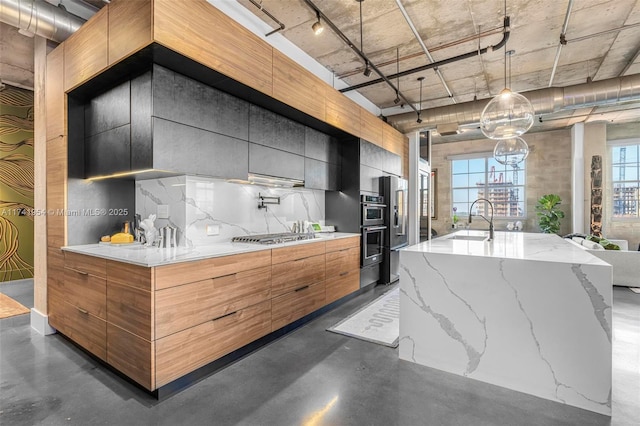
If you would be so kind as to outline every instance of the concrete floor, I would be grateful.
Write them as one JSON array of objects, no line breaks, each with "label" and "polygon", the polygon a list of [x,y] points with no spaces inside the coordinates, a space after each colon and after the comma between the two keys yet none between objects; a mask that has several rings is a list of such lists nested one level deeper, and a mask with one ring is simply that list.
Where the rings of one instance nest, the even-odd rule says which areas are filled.
[{"label": "concrete floor", "polygon": [[[612,418],[399,360],[397,350],[324,331],[387,289],[379,286],[179,393],[162,401],[156,400],[104,368],[59,335],[44,337],[30,329],[28,314],[0,321],[0,425],[18,425],[386,425],[640,425],[640,295],[619,287],[614,288],[614,363],[613,414]],[[10,287],[0,283],[0,291],[28,301],[29,283]]]}]

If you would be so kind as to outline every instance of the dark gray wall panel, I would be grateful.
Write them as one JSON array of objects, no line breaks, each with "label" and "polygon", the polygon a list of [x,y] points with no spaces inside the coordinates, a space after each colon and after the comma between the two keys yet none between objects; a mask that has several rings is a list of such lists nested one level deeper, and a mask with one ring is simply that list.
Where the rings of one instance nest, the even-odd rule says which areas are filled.
[{"label": "dark gray wall panel", "polygon": [[337,164],[332,164],[309,158],[305,158],[305,168],[304,172],[305,176],[305,187],[308,188],[324,190],[339,190],[339,168]]},{"label": "dark gray wall panel", "polygon": [[135,210],[135,182],[131,180],[112,179],[97,181],[89,181],[81,179],[69,178],[67,187],[68,199],[67,219],[68,231],[68,245],[76,245],[97,243],[102,235],[111,235],[120,232],[124,221],[132,221]]},{"label": "dark gray wall panel", "polygon": [[85,172],[87,177],[92,177],[111,174],[130,170],[130,126],[129,124],[97,134],[96,135],[85,139]]},{"label": "dark gray wall panel", "polygon": [[305,157],[311,158],[322,161],[335,164],[339,163],[339,157],[336,140],[328,135],[313,129],[306,127],[305,130],[305,151],[304,153]]},{"label": "dark gray wall panel", "polygon": [[85,109],[85,136],[92,136],[105,131],[120,127],[126,124],[130,123],[130,82],[127,81],[100,95],[90,100]]},{"label": "dark gray wall panel", "polygon": [[256,144],[249,143],[249,172],[271,176],[303,180],[305,176],[304,170],[305,164],[305,160],[302,156]]},{"label": "dark gray wall panel", "polygon": [[250,108],[249,127],[249,141],[255,143],[300,155],[305,155],[305,128],[304,126],[289,119],[251,104]]},{"label": "dark gray wall panel", "polygon": [[153,69],[153,112],[154,116],[244,140],[248,140],[249,103],[162,67],[155,65]]},{"label": "dark gray wall panel", "polygon": [[382,170],[391,174],[395,175],[400,176],[402,171],[402,158],[398,155],[388,151],[383,151],[383,165]]},{"label": "dark gray wall panel", "polygon": [[248,142],[182,124],[153,117],[154,168],[169,171],[188,174],[195,174],[216,177],[246,179],[248,171]]},{"label": "dark gray wall panel", "polygon": [[378,194],[380,193],[379,182],[379,177],[386,175],[383,171],[364,165],[360,165],[360,190],[366,192]]},{"label": "dark gray wall panel", "polygon": [[131,170],[141,170],[151,168],[153,163],[152,152],[152,126],[151,122],[152,102],[152,88],[151,71],[131,80],[131,138],[132,142],[131,149]]}]

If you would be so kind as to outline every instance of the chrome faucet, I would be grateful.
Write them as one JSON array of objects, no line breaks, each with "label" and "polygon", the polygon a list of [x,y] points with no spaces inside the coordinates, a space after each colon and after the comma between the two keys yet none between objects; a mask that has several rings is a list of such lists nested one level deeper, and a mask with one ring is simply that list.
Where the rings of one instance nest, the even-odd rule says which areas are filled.
[{"label": "chrome faucet", "polygon": [[484,201],[488,203],[491,207],[491,216],[489,221],[486,217],[482,215],[477,215],[479,216],[489,223],[489,241],[494,241],[494,226],[493,222],[494,214],[494,207],[492,202],[485,198],[477,198],[471,205],[469,209],[469,215],[468,224],[471,224],[472,220],[472,215],[473,217],[472,211],[474,204],[479,201]]}]

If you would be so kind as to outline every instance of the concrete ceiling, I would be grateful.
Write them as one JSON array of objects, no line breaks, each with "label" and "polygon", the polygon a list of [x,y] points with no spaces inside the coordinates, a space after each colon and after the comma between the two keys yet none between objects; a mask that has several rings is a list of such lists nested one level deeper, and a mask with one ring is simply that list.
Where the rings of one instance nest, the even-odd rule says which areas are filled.
[{"label": "concrete ceiling", "polygon": [[[589,78],[595,81],[640,73],[640,0],[574,0],[568,18],[566,44],[562,46],[553,81],[551,77],[570,0],[507,0],[506,14],[511,18],[511,33],[506,49],[515,51],[511,58],[511,89],[522,92],[554,86],[561,87],[583,83]],[[505,5],[504,0],[364,0],[362,4],[363,50],[372,62],[386,75],[395,73],[398,65],[400,72],[430,63],[396,3],[401,3],[435,61],[439,61],[495,44],[501,40]],[[447,105],[492,97],[505,87],[504,61],[505,48],[438,68],[453,97],[449,96],[444,85],[432,69],[399,78],[400,91],[418,107],[420,96],[418,77],[424,77],[421,109]],[[254,0],[285,25],[284,36],[351,86],[379,77],[374,73],[369,77],[363,76],[364,62],[325,24],[325,31],[316,37],[310,28],[316,20],[315,12],[302,0]],[[578,122],[606,121],[624,122],[640,120],[640,102],[615,106],[599,107],[550,114],[537,118],[533,131],[568,127]],[[359,2],[355,0],[311,0],[356,46],[360,46]],[[385,82],[357,90],[381,109],[383,114],[393,120],[392,115],[412,111],[409,107],[400,108],[394,104],[395,93]],[[276,29],[277,25],[249,0],[237,0],[243,7]],[[446,138],[446,140],[465,139],[483,136],[475,129],[466,129],[464,134]],[[396,48],[401,60],[396,64]],[[478,33],[485,34],[478,40]]]}]

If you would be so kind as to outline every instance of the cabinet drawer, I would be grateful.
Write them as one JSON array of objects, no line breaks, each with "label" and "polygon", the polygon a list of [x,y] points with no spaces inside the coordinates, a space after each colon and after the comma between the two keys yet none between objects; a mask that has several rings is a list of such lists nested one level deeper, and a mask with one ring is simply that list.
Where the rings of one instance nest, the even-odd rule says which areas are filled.
[{"label": "cabinet drawer", "polygon": [[326,275],[327,279],[335,278],[346,272],[356,269],[359,269],[360,255],[360,251],[359,247],[354,247],[334,252],[326,253]]},{"label": "cabinet drawer", "polygon": [[353,292],[357,291],[360,288],[359,267],[346,272],[344,272],[337,277],[328,278],[325,283],[326,287],[326,304],[331,303]]},{"label": "cabinet drawer", "polygon": [[156,359],[156,386],[160,387],[237,349],[271,332],[271,301],[266,301],[236,312],[182,331],[155,341]]},{"label": "cabinet drawer", "polygon": [[156,389],[154,376],[155,376],[153,359],[154,351],[154,342],[143,339],[108,322],[107,327],[107,362],[112,366],[127,376],[147,389],[152,390]]},{"label": "cabinet drawer", "polygon": [[158,290],[175,286],[228,275],[269,265],[271,264],[271,250],[262,250],[257,252],[245,253],[236,255],[224,256],[193,262],[186,262],[170,265],[155,268],[155,289]]},{"label": "cabinet drawer", "polygon": [[106,278],[106,260],[101,258],[83,255],[70,252],[64,252],[64,267],[72,269],[102,278]]},{"label": "cabinet drawer", "polygon": [[106,280],[86,273],[71,269],[64,268],[64,281],[56,281],[52,284],[62,296],[64,300],[75,306],[88,311],[90,313],[102,319],[106,319]]},{"label": "cabinet drawer", "polygon": [[286,325],[295,321],[314,311],[319,309],[325,305],[325,282],[320,282],[297,290],[275,298],[272,301],[272,331],[279,329]]},{"label": "cabinet drawer", "polygon": [[109,279],[107,282],[107,321],[121,328],[147,340],[154,340],[152,321],[152,294],[147,291],[113,282]]},{"label": "cabinet drawer", "polygon": [[351,237],[343,238],[332,240],[326,241],[326,251],[327,253],[331,252],[338,251],[354,247],[359,249],[360,245],[360,236],[355,236]]},{"label": "cabinet drawer", "polygon": [[227,314],[270,299],[271,289],[271,266],[264,267],[231,275],[205,280],[157,291],[155,297],[156,339],[163,337]]},{"label": "cabinet drawer", "polygon": [[272,266],[272,296],[278,296],[289,292],[301,287],[319,282],[324,281],[325,277],[325,254],[299,259],[290,262],[277,264]]},{"label": "cabinet drawer", "polygon": [[58,298],[54,309],[49,312],[49,319],[52,326],[88,351],[95,355],[101,359],[106,361],[106,322],[103,320],[92,315],[85,310],[76,307],[66,302],[62,302]]},{"label": "cabinet drawer", "polygon": [[289,247],[273,249],[272,252],[272,264],[277,264],[318,255],[325,253],[325,242],[318,242],[316,243],[302,244]]},{"label": "cabinet drawer", "polygon": [[152,268],[134,265],[122,262],[112,261],[107,261],[106,265],[108,278],[110,282],[115,282],[148,291],[152,291]]}]

